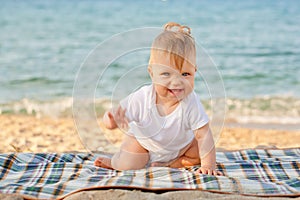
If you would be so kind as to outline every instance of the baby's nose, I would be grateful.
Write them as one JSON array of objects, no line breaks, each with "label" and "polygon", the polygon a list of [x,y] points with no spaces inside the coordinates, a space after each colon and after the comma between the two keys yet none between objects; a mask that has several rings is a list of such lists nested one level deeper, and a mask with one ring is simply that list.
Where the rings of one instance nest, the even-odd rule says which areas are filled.
[{"label": "baby's nose", "polygon": [[178,85],[182,84],[183,80],[181,76],[179,75],[175,76],[174,77],[172,80],[172,84],[174,85]]}]

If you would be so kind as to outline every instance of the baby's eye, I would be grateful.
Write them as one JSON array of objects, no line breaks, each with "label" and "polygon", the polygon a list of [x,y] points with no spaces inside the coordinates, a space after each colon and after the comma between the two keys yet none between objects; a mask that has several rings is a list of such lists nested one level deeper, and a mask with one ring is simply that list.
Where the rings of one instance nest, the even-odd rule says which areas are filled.
[{"label": "baby's eye", "polygon": [[163,76],[169,76],[171,74],[168,72],[164,72],[160,74]]},{"label": "baby's eye", "polygon": [[187,72],[184,73],[182,73],[182,76],[189,76],[191,74]]}]

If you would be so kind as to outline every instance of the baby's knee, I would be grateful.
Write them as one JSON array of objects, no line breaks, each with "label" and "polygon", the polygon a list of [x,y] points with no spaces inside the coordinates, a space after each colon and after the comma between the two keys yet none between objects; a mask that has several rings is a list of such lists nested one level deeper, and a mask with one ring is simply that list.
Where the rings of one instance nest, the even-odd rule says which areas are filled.
[{"label": "baby's knee", "polygon": [[136,155],[129,158],[113,158],[111,162],[113,168],[119,170],[136,170],[145,168],[149,160],[149,156],[148,154],[144,154],[142,155],[136,156]]}]

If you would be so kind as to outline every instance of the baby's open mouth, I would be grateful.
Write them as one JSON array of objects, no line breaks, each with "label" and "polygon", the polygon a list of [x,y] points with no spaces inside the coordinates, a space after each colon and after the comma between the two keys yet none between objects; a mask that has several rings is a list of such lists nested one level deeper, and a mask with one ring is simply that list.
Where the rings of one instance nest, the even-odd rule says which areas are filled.
[{"label": "baby's open mouth", "polygon": [[168,89],[171,93],[177,96],[183,93],[184,89]]}]

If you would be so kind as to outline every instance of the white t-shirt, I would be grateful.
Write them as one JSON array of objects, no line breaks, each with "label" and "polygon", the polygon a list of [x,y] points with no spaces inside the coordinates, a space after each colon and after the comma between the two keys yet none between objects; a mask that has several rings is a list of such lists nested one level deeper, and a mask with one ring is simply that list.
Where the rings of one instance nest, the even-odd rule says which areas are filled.
[{"label": "white t-shirt", "polygon": [[198,96],[194,91],[181,101],[174,111],[168,115],[162,117],[158,112],[156,102],[156,93],[152,84],[144,86],[128,96],[120,102],[121,107],[127,110],[125,114],[129,121],[129,129],[128,133],[134,136],[144,148],[148,150],[150,155],[150,162],[167,162],[177,157],[180,150],[193,141],[194,135],[193,131],[205,125],[209,122],[208,116],[206,114]]}]

